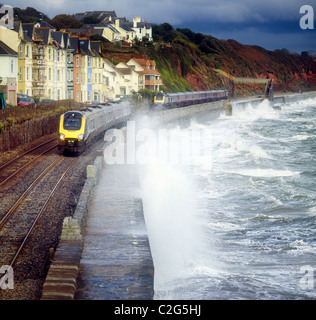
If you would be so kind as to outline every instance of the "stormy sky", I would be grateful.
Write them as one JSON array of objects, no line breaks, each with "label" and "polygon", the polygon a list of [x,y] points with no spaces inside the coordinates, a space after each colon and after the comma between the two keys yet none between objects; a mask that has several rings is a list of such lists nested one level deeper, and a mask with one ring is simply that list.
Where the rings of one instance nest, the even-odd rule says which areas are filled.
[{"label": "stormy sky", "polygon": [[[314,10],[314,22],[316,14],[316,0],[266,0],[262,1],[252,0],[95,0],[91,1],[83,0],[6,0],[5,4],[24,9],[28,6],[33,7],[52,18],[58,14],[64,13],[68,14],[96,10],[115,10],[117,15],[132,20],[133,16],[138,15],[149,22],[159,24],[167,22],[177,28],[189,28],[193,31],[211,35],[220,39],[234,39],[244,44],[258,45],[270,50],[287,48],[286,49],[300,53],[307,50],[316,50],[316,29],[301,30],[300,25],[300,19],[305,14],[300,14],[300,8],[304,5],[311,5]],[[313,27],[316,28],[316,22]]]}]

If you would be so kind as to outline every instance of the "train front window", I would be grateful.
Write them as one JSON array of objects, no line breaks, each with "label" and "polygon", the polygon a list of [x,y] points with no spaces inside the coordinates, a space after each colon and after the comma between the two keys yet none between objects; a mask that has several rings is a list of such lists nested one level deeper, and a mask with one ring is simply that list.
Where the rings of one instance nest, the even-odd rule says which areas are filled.
[{"label": "train front window", "polygon": [[82,117],[78,115],[74,114],[64,115],[64,129],[67,130],[80,130],[81,126],[81,119]]},{"label": "train front window", "polygon": [[156,97],[156,101],[162,101],[164,97],[164,95],[162,94],[157,94]]}]

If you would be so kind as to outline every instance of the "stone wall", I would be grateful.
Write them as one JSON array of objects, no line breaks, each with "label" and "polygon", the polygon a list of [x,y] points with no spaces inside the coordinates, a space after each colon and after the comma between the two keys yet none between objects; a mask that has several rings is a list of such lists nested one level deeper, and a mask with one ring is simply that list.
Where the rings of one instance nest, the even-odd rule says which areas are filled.
[{"label": "stone wall", "polygon": [[42,293],[41,300],[74,300],[75,292],[76,292],[81,256],[83,248],[83,233],[85,222],[88,212],[88,207],[99,175],[102,168],[103,158],[104,157],[98,156],[94,162],[94,164],[87,167],[87,178],[83,188],[75,211],[73,217],[66,217],[63,222],[62,231],[59,244],[54,255],[54,257],[44,283]]}]

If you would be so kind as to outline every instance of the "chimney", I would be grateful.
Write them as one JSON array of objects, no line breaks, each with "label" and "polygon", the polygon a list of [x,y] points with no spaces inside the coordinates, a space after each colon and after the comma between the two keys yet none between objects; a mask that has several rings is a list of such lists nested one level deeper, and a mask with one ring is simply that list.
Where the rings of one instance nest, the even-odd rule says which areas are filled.
[{"label": "chimney", "polygon": [[133,28],[136,28],[137,27],[137,23],[141,21],[141,20],[140,16],[135,16],[133,19]]}]

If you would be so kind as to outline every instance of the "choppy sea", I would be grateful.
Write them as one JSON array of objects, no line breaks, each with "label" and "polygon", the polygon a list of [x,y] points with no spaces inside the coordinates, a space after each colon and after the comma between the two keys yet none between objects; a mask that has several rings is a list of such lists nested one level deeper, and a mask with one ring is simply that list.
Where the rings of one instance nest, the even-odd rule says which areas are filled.
[{"label": "choppy sea", "polygon": [[[167,133],[180,137],[185,137],[177,161],[159,163],[153,161],[140,168],[144,211],[155,268],[155,299],[296,299],[316,299],[316,98],[293,103],[280,105],[280,109],[275,109],[266,101],[256,106],[250,103],[233,107],[233,116],[227,116],[223,113],[218,118],[204,122],[192,122],[185,128],[169,128]],[[176,139],[160,139],[159,151],[168,150],[172,153]]]}]

